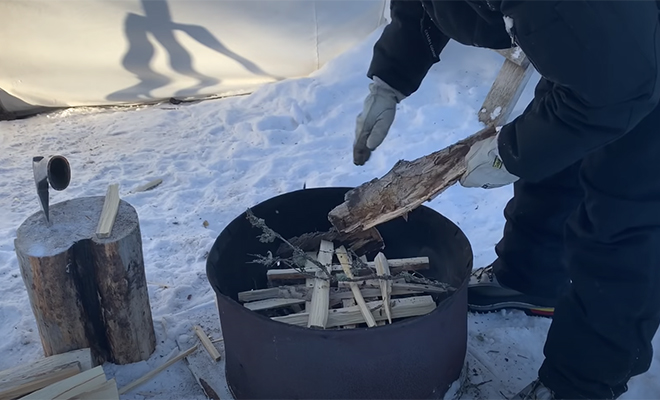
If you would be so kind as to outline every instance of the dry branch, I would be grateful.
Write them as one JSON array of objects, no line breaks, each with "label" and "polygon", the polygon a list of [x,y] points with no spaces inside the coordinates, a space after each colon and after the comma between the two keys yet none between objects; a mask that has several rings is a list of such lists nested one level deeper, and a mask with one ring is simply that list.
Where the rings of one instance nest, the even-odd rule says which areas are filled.
[{"label": "dry branch", "polygon": [[[384,249],[384,244],[383,239],[376,227],[368,230],[347,234],[341,233],[334,229],[324,232],[316,232],[308,233],[288,239],[290,243],[304,251],[313,251],[319,248],[321,241],[339,242],[343,244],[350,250],[359,255],[362,255],[374,251],[378,251]],[[282,257],[288,257],[292,256],[293,252],[291,248],[285,244],[281,244],[275,255]]]},{"label": "dry branch", "polygon": [[490,126],[458,142],[431,154],[412,161],[401,160],[382,178],[372,180],[346,193],[344,202],[329,212],[328,217],[333,226],[340,232],[349,233],[364,231],[401,216],[405,216],[425,202],[431,200],[459,180],[466,170],[465,157],[473,143],[496,135],[496,129]]}]

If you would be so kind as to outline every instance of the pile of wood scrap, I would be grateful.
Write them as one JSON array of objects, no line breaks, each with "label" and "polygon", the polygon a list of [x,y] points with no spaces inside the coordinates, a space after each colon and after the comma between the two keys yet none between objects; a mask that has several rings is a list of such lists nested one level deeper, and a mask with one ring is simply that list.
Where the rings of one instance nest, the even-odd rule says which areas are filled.
[{"label": "pile of wood scrap", "polygon": [[438,301],[447,296],[453,289],[448,285],[421,279],[414,279],[415,272],[430,268],[428,257],[419,257],[388,260],[383,253],[378,253],[374,260],[369,261],[363,256],[358,258],[354,253],[349,253],[343,245],[336,248],[332,241],[321,240],[317,252],[307,252],[304,263],[300,268],[280,269],[268,269],[267,274],[270,288],[239,292],[238,299],[246,308],[266,315],[276,321],[312,328],[331,329],[348,329],[358,327],[372,327],[392,323],[396,320],[428,314],[435,309]]},{"label": "pile of wood scrap", "polygon": [[63,400],[120,399],[115,379],[107,380],[102,366],[93,366],[92,356],[89,348],[86,348],[43,358],[31,363],[25,364],[0,372],[0,400],[11,400],[15,399],[28,400],[59,399]]}]

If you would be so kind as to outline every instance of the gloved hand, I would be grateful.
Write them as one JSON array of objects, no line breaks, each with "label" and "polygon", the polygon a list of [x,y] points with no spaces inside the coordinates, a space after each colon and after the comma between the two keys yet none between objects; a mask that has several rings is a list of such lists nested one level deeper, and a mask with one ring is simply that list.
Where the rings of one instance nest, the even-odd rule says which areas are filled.
[{"label": "gloved hand", "polygon": [[466,172],[459,180],[461,185],[465,187],[478,187],[486,189],[501,187],[513,183],[519,179],[517,176],[513,175],[508,172],[499,156],[498,145],[498,134],[494,137],[477,142],[470,149],[466,156],[467,168]]},{"label": "gloved hand", "polygon": [[406,97],[406,96],[390,86],[379,78],[374,76],[373,81],[369,86],[370,92],[364,101],[363,111],[358,115],[356,123],[355,139],[353,145],[353,156],[355,165],[364,165],[370,157],[372,151],[376,149],[384,140],[394,120],[396,105]]}]

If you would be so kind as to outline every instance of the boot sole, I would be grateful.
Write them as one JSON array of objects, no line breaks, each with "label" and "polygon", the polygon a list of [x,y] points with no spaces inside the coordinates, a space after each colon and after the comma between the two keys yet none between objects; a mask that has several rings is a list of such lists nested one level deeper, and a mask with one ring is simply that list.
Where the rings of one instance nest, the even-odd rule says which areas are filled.
[{"label": "boot sole", "polygon": [[506,309],[511,309],[523,311],[530,316],[538,316],[552,318],[554,314],[554,307],[540,307],[528,303],[512,301],[500,302],[495,304],[485,305],[479,305],[469,304],[468,309],[469,311],[482,314],[500,311]]}]

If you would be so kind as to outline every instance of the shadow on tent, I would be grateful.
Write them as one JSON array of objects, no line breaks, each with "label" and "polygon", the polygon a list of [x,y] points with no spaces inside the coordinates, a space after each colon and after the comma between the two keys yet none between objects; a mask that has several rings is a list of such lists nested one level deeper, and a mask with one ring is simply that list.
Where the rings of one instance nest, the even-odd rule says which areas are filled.
[{"label": "shadow on tent", "polygon": [[205,28],[199,25],[181,24],[172,21],[170,10],[166,0],[141,0],[145,16],[129,13],[125,20],[125,33],[129,44],[129,48],[122,61],[124,68],[136,76],[141,81],[135,85],[110,94],[105,99],[112,101],[133,101],[137,98],[151,98],[151,92],[170,83],[171,79],[151,69],[149,65],[154,55],[154,47],[148,38],[149,34],[163,46],[168,53],[171,68],[178,73],[199,80],[196,85],[177,91],[173,97],[183,97],[197,95],[202,89],[219,84],[219,79],[205,75],[195,70],[192,65],[192,58],[188,51],[178,42],[174,35],[175,31],[182,31],[201,44],[223,55],[231,58],[256,75],[272,78],[277,80],[282,79],[268,74],[252,62],[228,49]]}]

